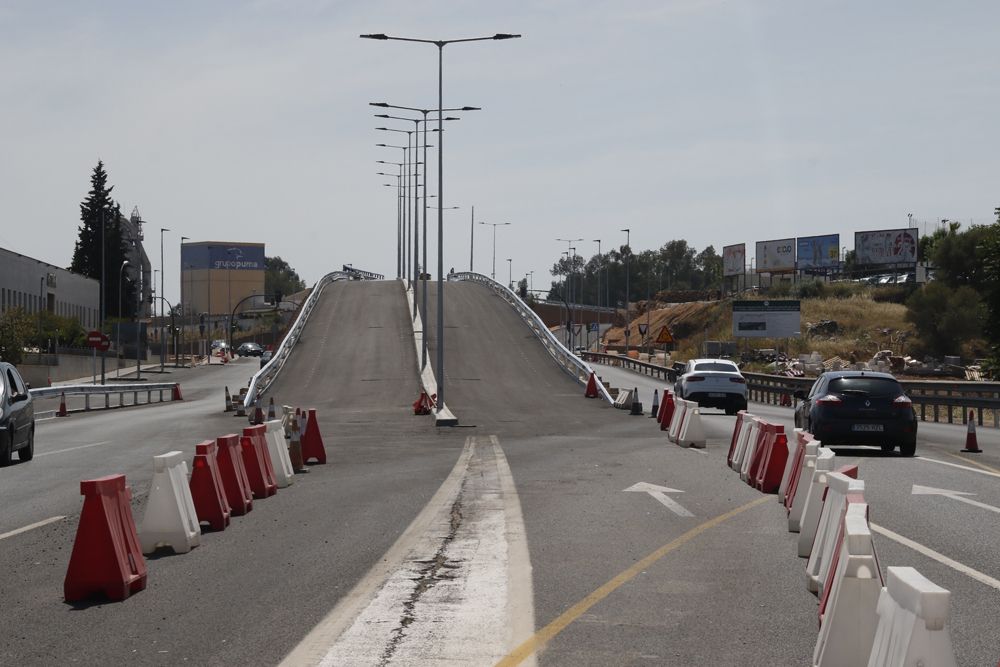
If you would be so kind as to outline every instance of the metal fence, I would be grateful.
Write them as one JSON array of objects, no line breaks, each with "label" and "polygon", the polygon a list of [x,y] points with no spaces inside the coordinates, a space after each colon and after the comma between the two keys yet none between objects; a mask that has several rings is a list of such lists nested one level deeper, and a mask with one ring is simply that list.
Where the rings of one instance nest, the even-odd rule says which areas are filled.
[{"label": "metal fence", "polygon": [[[514,292],[506,286],[481,274],[468,272],[450,273],[449,280],[474,282],[484,285],[506,301],[517,312],[561,368],[582,384],[586,384],[593,370],[590,366],[564,346],[551,332],[538,315]],[[598,392],[608,402],[613,404],[613,400],[605,387],[598,382]]]},{"label": "metal fence", "polygon": [[[99,385],[67,385],[30,389],[29,392],[35,399],[56,398],[63,396],[85,396],[85,412],[94,409],[107,409],[114,407],[122,407],[126,405],[125,396],[131,394],[133,400],[131,405],[140,405],[139,396],[144,393],[146,397],[146,404],[152,403],[154,391],[158,396],[158,402],[164,402],[164,392],[168,392],[171,400],[179,391],[179,382],[161,383],[134,382]],[[91,402],[93,396],[103,396],[103,406],[94,407]],[[111,397],[118,395],[118,406],[111,405]]]}]

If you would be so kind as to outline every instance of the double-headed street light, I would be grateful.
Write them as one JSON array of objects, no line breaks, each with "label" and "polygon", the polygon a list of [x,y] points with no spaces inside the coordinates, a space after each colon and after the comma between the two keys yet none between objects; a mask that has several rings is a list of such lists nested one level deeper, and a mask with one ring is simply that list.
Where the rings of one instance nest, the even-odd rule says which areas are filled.
[{"label": "double-headed street light", "polygon": [[[438,195],[439,203],[438,218],[438,297],[437,324],[437,362],[435,368],[438,394],[437,409],[439,413],[445,404],[444,337],[443,236],[443,167],[444,153],[443,135],[439,137],[440,144],[438,166]],[[446,45],[454,43],[493,40],[503,40],[521,37],[516,34],[497,33],[493,36],[447,40],[434,40],[388,36],[382,33],[360,35],[361,38],[379,40],[405,41],[432,44],[438,48],[438,129],[443,132],[443,50]]]},{"label": "double-headed street light", "polygon": [[493,243],[492,262],[491,279],[495,280],[495,270],[496,248],[496,228],[499,226],[508,226],[512,224],[510,222],[498,223],[489,223],[484,221],[480,221],[479,224],[484,225],[488,225],[493,227]]}]

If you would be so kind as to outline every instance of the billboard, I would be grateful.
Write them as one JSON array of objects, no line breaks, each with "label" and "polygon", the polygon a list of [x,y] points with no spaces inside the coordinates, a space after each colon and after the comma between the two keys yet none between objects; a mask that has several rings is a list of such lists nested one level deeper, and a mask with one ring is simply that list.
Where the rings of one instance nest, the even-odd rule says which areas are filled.
[{"label": "billboard", "polygon": [[205,269],[248,270],[265,271],[265,251],[264,244],[237,243],[227,242],[207,242],[205,243],[187,243],[182,245],[182,255],[181,260],[183,269]]},{"label": "billboard", "polygon": [[882,265],[913,265],[917,262],[918,228],[905,228],[855,233],[855,243],[856,263],[861,266]]},{"label": "billboard", "polygon": [[745,269],[745,244],[736,244],[723,247],[723,273],[724,277],[739,275],[743,274]]},{"label": "billboard", "polygon": [[800,237],[796,240],[797,253],[797,266],[798,270],[821,269],[838,266],[840,249],[839,234],[818,236]]},{"label": "billboard", "polygon": [[756,243],[756,273],[782,273],[795,272],[795,238],[766,241],[760,241]]},{"label": "billboard", "polygon": [[780,338],[799,337],[801,327],[800,300],[761,300],[756,301],[733,301],[733,337],[756,338]]}]

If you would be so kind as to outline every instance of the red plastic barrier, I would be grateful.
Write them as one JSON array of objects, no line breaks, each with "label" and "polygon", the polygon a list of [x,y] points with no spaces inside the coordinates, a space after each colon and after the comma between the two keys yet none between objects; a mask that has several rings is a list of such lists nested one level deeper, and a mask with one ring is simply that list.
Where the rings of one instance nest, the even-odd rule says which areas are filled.
[{"label": "red plastic barrier", "polygon": [[84,503],[64,584],[64,596],[67,603],[102,594],[111,600],[120,601],[145,588],[147,581],[147,572],[130,507],[131,494],[125,484],[125,476],[118,474],[80,482]]},{"label": "red plastic barrier", "polygon": [[665,388],[664,393],[663,405],[661,407],[659,412],[660,424],[660,431],[667,431],[675,409],[675,404],[673,399],[673,395],[669,390]]},{"label": "red plastic barrier", "polygon": [[765,458],[768,442],[773,439],[774,432],[773,427],[774,425],[759,419],[759,426],[756,444],[748,471],[747,484],[755,487],[761,465]]},{"label": "red plastic barrier", "polygon": [[217,439],[218,447],[217,462],[227,501],[231,509],[231,516],[241,516],[252,510],[252,494],[249,481],[240,450],[240,437],[236,434],[228,434]]},{"label": "red plastic barrier", "polygon": [[805,432],[796,433],[797,439],[797,447],[789,484],[785,494],[784,503],[786,510],[790,511],[797,491],[798,483],[801,473],[801,469],[804,464],[804,458],[807,444],[814,439],[811,433]]},{"label": "red plastic barrier", "polygon": [[258,499],[268,497],[275,494],[277,490],[269,454],[259,432],[267,428],[262,425],[244,429],[242,438],[240,439],[241,453],[253,496]]},{"label": "red plastic barrier", "polygon": [[781,481],[788,455],[787,446],[787,441],[783,425],[770,425],[773,435],[769,439],[764,458],[760,467],[755,486],[764,493],[777,493],[780,487]]},{"label": "red plastic barrier", "polygon": [[319,429],[317,417],[315,409],[309,409],[305,431],[301,439],[301,443],[303,459],[307,464],[311,459],[315,459],[318,463],[323,464],[327,462],[325,449],[322,437]]},{"label": "red plastic barrier", "polygon": [[196,445],[196,453],[193,460],[191,477],[189,485],[199,522],[207,522],[213,530],[223,531],[230,523],[231,509],[226,497],[217,459],[218,445],[213,441],[206,441]]},{"label": "red plastic barrier", "polygon": [[741,410],[737,412],[737,417],[731,442],[727,457],[727,465],[731,467],[732,465],[732,460],[739,437],[740,432],[743,424],[744,416],[747,414],[745,410]]}]

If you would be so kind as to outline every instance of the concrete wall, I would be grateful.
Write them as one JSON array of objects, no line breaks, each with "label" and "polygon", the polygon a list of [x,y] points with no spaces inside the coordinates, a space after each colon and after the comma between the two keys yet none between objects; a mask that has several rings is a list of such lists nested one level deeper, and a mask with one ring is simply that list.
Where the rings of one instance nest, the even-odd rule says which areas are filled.
[{"label": "concrete wall", "polygon": [[[62,354],[56,355],[43,355],[46,360],[55,361],[55,365],[31,363],[33,359],[37,361],[37,355],[26,354],[23,363],[17,366],[18,370],[26,382],[35,388],[48,386],[49,381],[56,382],[85,378],[89,383],[93,369],[93,361],[91,356]],[[105,369],[106,375],[121,367],[123,371],[135,369],[135,359],[117,359],[110,355],[105,361]],[[101,359],[98,354],[97,361],[97,373],[99,378]]]},{"label": "concrete wall", "polygon": [[87,278],[42,261],[0,248],[0,312],[20,306],[28,313],[36,313],[43,308],[62,316],[77,317],[85,329],[97,328],[100,304],[99,281]]}]

